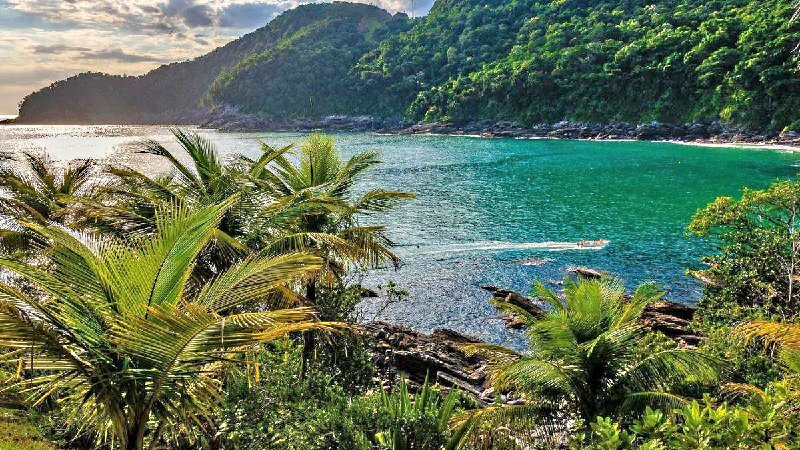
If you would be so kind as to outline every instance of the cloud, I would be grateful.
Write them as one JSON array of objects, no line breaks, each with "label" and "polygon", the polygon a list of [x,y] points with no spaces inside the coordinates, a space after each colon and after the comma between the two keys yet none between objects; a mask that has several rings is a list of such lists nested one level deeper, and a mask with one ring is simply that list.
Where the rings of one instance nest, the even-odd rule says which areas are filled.
[{"label": "cloud", "polygon": [[111,49],[98,51],[90,50],[81,51],[80,56],[85,59],[106,60],[111,60],[122,63],[158,62],[164,62],[165,59],[151,56],[128,53],[121,49]]},{"label": "cloud", "polygon": [[185,25],[190,28],[205,27],[212,26],[215,21],[214,12],[209,4],[200,3],[196,0],[168,0],[168,2],[160,4],[159,8],[165,19],[176,19]]},{"label": "cloud", "polygon": [[51,80],[62,78],[69,75],[70,73],[57,68],[49,69],[33,68],[10,72],[4,72],[0,73],[0,86],[10,87],[13,86],[28,86],[32,83],[40,84],[42,85]]},{"label": "cloud", "polygon": [[[278,13],[298,5],[313,2],[306,0],[0,0],[0,8],[7,11],[0,11],[0,25],[9,21],[4,16],[15,15],[23,18],[30,24],[36,23],[40,26],[56,26],[65,23],[86,28],[111,27],[137,33],[155,34],[160,33],[178,33],[197,28],[237,28],[250,30],[264,24]],[[407,11],[411,2],[407,0],[356,0],[365,3],[372,3],[392,11]],[[428,10],[434,0],[417,0],[415,9],[418,14]]]},{"label": "cloud", "polygon": [[71,46],[60,44],[55,44],[53,45],[37,45],[33,47],[33,52],[36,54],[61,54],[71,52],[85,52],[90,50],[84,47],[79,47]]},{"label": "cloud", "polygon": [[165,58],[155,57],[149,55],[130,53],[120,48],[101,50],[95,50],[85,47],[81,47],[58,44],[52,45],[37,45],[33,47],[33,53],[40,55],[61,55],[69,53],[71,57],[93,60],[111,60],[123,63],[160,62],[165,62]]},{"label": "cloud", "polygon": [[269,20],[282,11],[281,7],[275,4],[265,3],[241,3],[226,6],[219,14],[219,26],[230,28],[256,28],[265,25]]}]

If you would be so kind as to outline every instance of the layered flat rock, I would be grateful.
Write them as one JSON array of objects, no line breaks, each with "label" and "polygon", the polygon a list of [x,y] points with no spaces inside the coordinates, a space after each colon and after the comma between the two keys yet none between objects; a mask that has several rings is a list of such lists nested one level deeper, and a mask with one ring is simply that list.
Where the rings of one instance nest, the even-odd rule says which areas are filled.
[{"label": "layered flat rock", "polygon": [[373,322],[363,326],[371,341],[372,355],[382,380],[391,384],[400,376],[414,384],[421,385],[427,376],[431,381],[446,387],[454,387],[470,393],[479,398],[484,397],[487,390],[486,360],[479,356],[467,356],[460,346],[481,341],[452,330],[439,329],[430,334],[419,333],[406,326],[381,322]]}]

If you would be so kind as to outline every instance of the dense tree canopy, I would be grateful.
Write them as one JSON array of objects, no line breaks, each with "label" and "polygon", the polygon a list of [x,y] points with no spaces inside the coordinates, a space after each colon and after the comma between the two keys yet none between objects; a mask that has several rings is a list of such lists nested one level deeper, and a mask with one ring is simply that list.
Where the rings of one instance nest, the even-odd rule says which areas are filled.
[{"label": "dense tree canopy", "polygon": [[455,74],[445,82],[420,93],[407,113],[415,118],[464,120],[477,118],[510,119],[526,123],[572,119],[601,122],[616,121],[641,122],[655,120],[674,122],[721,120],[742,126],[760,129],[780,129],[797,121],[798,77],[798,59],[791,51],[798,39],[798,25],[788,20],[792,14],[791,2],[714,1],[700,2],[667,0],[654,2],[636,1],[604,1],[591,4],[580,1],[548,2],[529,2],[525,9],[527,18],[510,53],[475,71],[465,74]]},{"label": "dense tree canopy", "polygon": [[[20,118],[29,121],[114,122],[190,122],[202,106],[230,105],[244,112],[276,117],[306,118],[332,114],[369,115],[431,121],[513,120],[525,124],[571,120],[599,122],[646,122],[654,120],[676,123],[717,120],[760,131],[797,127],[800,93],[797,55],[793,50],[800,39],[800,24],[792,21],[792,1],[716,0],[698,2],[686,0],[513,1],[438,0],[425,18],[410,20],[404,14],[393,15],[369,5],[342,3],[307,5],[286,12],[262,28],[196,60],[162,67],[142,77],[122,77],[91,73],[76,76],[30,95],[22,104]],[[63,111],[63,104],[73,105],[70,111]]]},{"label": "dense tree canopy", "polygon": [[319,115],[346,112],[352,114],[369,113],[374,99],[358,94],[359,81],[349,75],[350,69],[365,52],[378,46],[387,35],[406,27],[408,20],[403,14],[395,18],[385,11],[375,7],[363,5],[336,4],[326,9],[318,19],[290,34],[277,45],[260,53],[253,54],[219,75],[209,89],[206,101],[211,104],[224,103],[238,106],[244,111],[269,116],[315,117]]}]

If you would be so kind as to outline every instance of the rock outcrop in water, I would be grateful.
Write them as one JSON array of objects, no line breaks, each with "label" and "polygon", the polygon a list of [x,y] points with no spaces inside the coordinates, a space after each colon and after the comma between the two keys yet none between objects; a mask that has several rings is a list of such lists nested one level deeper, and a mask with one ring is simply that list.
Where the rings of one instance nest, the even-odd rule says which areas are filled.
[{"label": "rock outcrop in water", "polygon": [[[486,359],[478,355],[468,356],[461,350],[461,346],[482,341],[452,330],[438,329],[429,334],[420,333],[405,326],[381,322],[372,322],[363,327],[371,343],[371,352],[381,378],[385,384],[393,384],[399,375],[409,380],[412,387],[421,385],[426,377],[443,386],[457,388],[472,394],[482,402],[489,403],[494,402],[494,394],[489,385]],[[692,307],[669,301],[659,301],[648,306],[642,316],[641,323],[652,331],[658,331],[675,340],[681,348],[696,348],[701,338],[687,330],[696,310]],[[535,316],[541,315],[544,311],[542,303],[516,292],[491,286],[482,287],[491,294],[493,300],[512,304]],[[505,322],[509,328],[521,330],[523,323],[519,318],[507,317]],[[503,401],[514,403],[512,395],[502,397]]]}]

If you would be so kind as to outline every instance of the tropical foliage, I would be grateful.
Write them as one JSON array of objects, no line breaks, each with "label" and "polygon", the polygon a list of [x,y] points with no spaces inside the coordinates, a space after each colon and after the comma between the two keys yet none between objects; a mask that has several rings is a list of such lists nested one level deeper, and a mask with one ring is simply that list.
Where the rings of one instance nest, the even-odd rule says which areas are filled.
[{"label": "tropical foliage", "polygon": [[3,229],[0,233],[0,245],[6,251],[24,251],[33,237],[23,226],[23,222],[32,222],[40,224],[54,223],[69,224],[73,219],[69,206],[81,197],[89,195],[92,190],[93,160],[76,160],[60,167],[45,154],[39,154],[26,151],[18,154],[0,154],[0,191],[3,195],[0,199],[0,221]]},{"label": "tropical foliage", "polygon": [[[705,336],[699,349],[685,348],[642,325],[643,311],[664,295],[655,285],[645,283],[629,294],[618,279],[566,279],[562,294],[537,283],[533,295],[542,307],[537,315],[502,301],[493,302],[500,312],[522,322],[529,345],[523,352],[489,344],[466,344],[465,352],[486,356],[495,402],[426,383],[418,387],[401,379],[393,388],[375,370],[366,341],[351,333],[363,287],[346,282],[355,271],[399,263],[379,218],[412,194],[363,187],[362,178],[380,162],[373,151],[343,159],[330,138],[316,133],[298,145],[275,148],[263,143],[257,157],[234,155],[226,159],[201,135],[173,130],[181,149],[175,151],[151,141],[141,150],[164,159],[172,169],[161,177],[118,166],[100,174],[91,162],[56,164],[42,156],[25,153],[2,162],[0,203],[7,250],[0,260],[0,377],[4,382],[0,402],[17,408],[12,421],[0,419],[0,443],[51,449],[41,433],[60,448],[149,449],[358,449],[405,450],[549,448],[603,449],[794,448],[800,444],[800,329],[797,304],[796,217],[800,189],[796,181],[780,181],[764,191],[746,190],[740,200],[721,198],[694,216],[690,231],[717,240],[719,253],[706,258],[707,268],[691,272],[707,282],[695,327]],[[405,295],[389,282],[387,295]]]},{"label": "tropical foliage", "polygon": [[363,88],[357,79],[348,73],[362,55],[377,48],[385,38],[407,28],[408,20],[404,15],[393,16],[387,12],[372,6],[340,3],[319,8],[314,5],[286,15],[286,21],[305,21],[306,25],[298,29],[292,28],[286,31],[283,40],[260,53],[251,54],[230,68],[222,71],[210,86],[204,100],[209,105],[222,104],[235,105],[243,111],[281,119],[289,117],[313,118],[338,112],[353,114],[367,114],[373,111],[374,98],[360,92]]},{"label": "tropical foliage", "polygon": [[631,298],[626,300],[621,282],[613,279],[589,280],[569,280],[565,282],[563,298],[538,283],[535,293],[548,306],[541,316],[535,316],[514,305],[499,303],[503,311],[521,317],[525,322],[525,331],[530,343],[527,352],[519,353],[510,349],[486,344],[469,345],[464,348],[471,353],[480,353],[489,357],[493,384],[497,392],[512,391],[526,399],[526,405],[492,407],[477,411],[469,417],[474,420],[509,425],[509,433],[518,433],[516,439],[539,441],[550,439],[555,431],[567,427],[571,418],[590,422],[598,416],[627,417],[644,404],[673,406],[685,401],[674,388],[690,382],[715,382],[719,374],[720,363],[707,355],[689,349],[649,347],[644,343],[647,332],[639,320],[644,308],[663,295],[651,284],[640,285]]},{"label": "tropical foliage", "polygon": [[339,381],[345,374],[326,364],[315,364],[307,370],[302,360],[302,347],[289,340],[283,340],[260,350],[252,355],[249,372],[234,376],[227,386],[224,405],[217,413],[223,447],[245,450],[297,450],[335,448],[360,449],[366,438],[359,425],[369,416],[368,410],[356,397],[369,386],[350,385]]},{"label": "tropical foliage", "polygon": [[297,246],[318,256],[324,260],[324,269],[319,276],[310,280],[306,292],[306,298],[314,302],[316,282],[319,277],[329,285],[340,282],[341,276],[348,272],[353,262],[363,268],[376,268],[386,262],[397,264],[400,260],[390,249],[394,244],[386,237],[384,226],[361,226],[359,219],[377,213],[383,213],[396,206],[399,201],[414,198],[412,194],[381,189],[372,189],[359,196],[355,196],[353,190],[358,179],[380,162],[376,152],[367,152],[355,155],[345,163],[335,148],[333,139],[319,134],[313,134],[301,146],[294,164],[285,156],[283,150],[268,153],[272,165],[252,174],[258,185],[274,195],[282,209],[277,215],[278,219],[285,218],[281,228],[294,232],[272,247],[293,248]]},{"label": "tropical foliage", "polygon": [[800,294],[798,290],[798,277],[800,257],[800,236],[798,229],[800,206],[800,183],[796,180],[781,180],[764,190],[745,190],[741,198],[721,197],[693,216],[689,230],[696,235],[714,238],[718,245],[718,253],[704,257],[707,269],[689,272],[706,282],[701,302],[703,315],[708,320],[733,323],[744,318],[756,317],[793,319],[800,315]]},{"label": "tropical foliage", "polygon": [[[388,41],[378,56],[364,61],[364,70],[390,82],[414,75],[418,67],[439,66],[436,57],[456,65],[456,69],[430,79],[426,70],[414,79],[422,85],[407,112],[410,117],[428,120],[508,119],[530,124],[567,119],[596,122],[648,122],[652,120],[676,123],[717,120],[761,130],[795,126],[798,94],[797,56],[791,52],[798,42],[798,23],[790,21],[794,8],[792,2],[778,0],[767,2],[737,1],[703,2],[672,0],[652,2],[629,1],[559,2],[525,0],[486,3],[465,0],[438,2],[428,19],[407,33]],[[485,34],[513,35],[502,51],[485,63],[484,56],[497,49],[490,45],[482,46]],[[425,33],[437,24],[450,24],[444,37]],[[503,21],[492,21],[492,12],[503,10],[509,16]],[[408,61],[412,47],[425,48]],[[525,18],[518,26],[511,17]],[[473,33],[482,38],[473,40]]]},{"label": "tropical foliage", "polygon": [[450,432],[449,425],[459,404],[459,391],[452,390],[445,396],[431,386],[427,378],[415,397],[410,394],[405,380],[401,379],[394,393],[381,392],[378,407],[378,431],[374,435],[374,441],[381,447],[389,450],[428,449],[437,449],[441,448],[452,449],[461,448],[467,426]]},{"label": "tropical foliage", "polygon": [[800,443],[800,423],[796,408],[786,401],[793,395],[779,384],[770,388],[764,394],[739,404],[715,403],[709,398],[699,401],[695,400],[669,414],[648,408],[643,417],[626,427],[607,418],[598,418],[590,424],[591,430],[584,441],[573,447],[588,450],[624,450],[628,449],[657,450],[667,449],[690,450],[710,448],[721,449],[739,449],[796,448]]},{"label": "tropical foliage", "polygon": [[185,289],[197,257],[208,242],[232,200],[191,213],[185,207],[161,211],[157,217],[157,232],[153,237],[122,242],[87,236],[78,238],[56,227],[30,225],[50,243],[44,253],[50,262],[46,268],[9,259],[0,260],[0,266],[12,271],[31,283],[35,291],[29,294],[9,284],[0,284],[0,345],[13,350],[4,358],[37,375],[17,381],[33,404],[41,403],[56,391],[64,394],[62,401],[74,411],[74,419],[99,430],[100,438],[114,438],[121,449],[142,449],[148,440],[153,447],[166,432],[171,435],[192,434],[193,424],[205,422],[218,398],[219,386],[211,375],[216,367],[250,346],[308,329],[330,330],[338,325],[315,322],[312,310],[298,309],[228,314],[239,305],[266,297],[320,264],[314,257],[299,254],[270,258],[256,256],[243,259],[198,292]]}]

